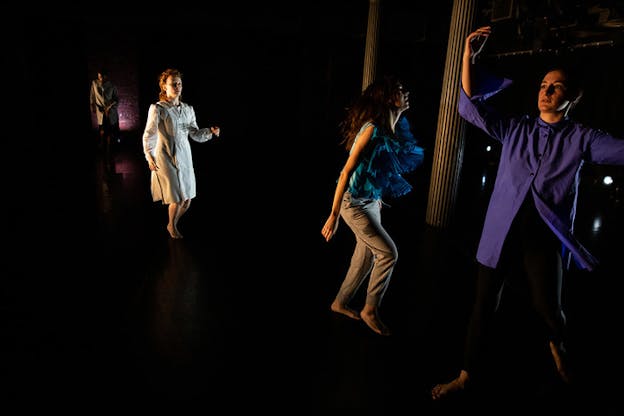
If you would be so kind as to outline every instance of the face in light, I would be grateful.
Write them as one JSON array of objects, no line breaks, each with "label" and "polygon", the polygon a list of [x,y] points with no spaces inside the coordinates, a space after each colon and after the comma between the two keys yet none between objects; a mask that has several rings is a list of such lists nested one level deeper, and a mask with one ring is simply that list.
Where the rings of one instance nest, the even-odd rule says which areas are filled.
[{"label": "face in light", "polygon": [[554,70],[547,73],[541,82],[538,97],[538,108],[541,113],[562,113],[570,103],[568,96],[567,81],[565,74],[559,70]]},{"label": "face in light", "polygon": [[165,84],[165,90],[167,97],[172,98],[176,98],[181,94],[182,90],[182,81],[180,77],[169,76]]},{"label": "face in light", "polygon": [[397,89],[395,102],[395,106],[399,109],[403,111],[403,110],[407,110],[409,107],[409,91],[404,90],[403,86],[399,85]]}]

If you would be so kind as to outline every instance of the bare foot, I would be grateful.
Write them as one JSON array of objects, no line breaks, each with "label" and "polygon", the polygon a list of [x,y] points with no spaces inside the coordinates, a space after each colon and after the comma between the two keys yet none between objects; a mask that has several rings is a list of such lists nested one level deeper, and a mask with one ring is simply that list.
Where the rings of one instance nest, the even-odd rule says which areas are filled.
[{"label": "bare foot", "polygon": [[357,312],[350,308],[344,305],[343,305],[336,301],[334,301],[331,305],[331,310],[334,312],[342,314],[348,317],[356,320],[360,320],[360,317]]},{"label": "bare foot", "polygon": [[468,377],[468,373],[463,370],[462,371],[459,376],[448,383],[440,384],[434,386],[431,393],[433,400],[438,400],[443,398],[451,394],[456,392],[463,391],[469,378]]},{"label": "bare foot", "polygon": [[168,225],[167,228],[168,231],[172,239],[179,239],[183,238],[182,234],[174,227],[170,225]]},{"label": "bare foot", "polygon": [[550,350],[552,355],[558,372],[562,380],[566,383],[570,383],[570,377],[565,360],[565,351],[556,346],[554,342],[550,340],[549,344]]},{"label": "bare foot", "polygon": [[386,336],[391,334],[391,332],[387,326],[383,323],[376,312],[370,313],[366,313],[363,311],[360,312],[360,316],[365,323],[375,332],[380,335]]}]

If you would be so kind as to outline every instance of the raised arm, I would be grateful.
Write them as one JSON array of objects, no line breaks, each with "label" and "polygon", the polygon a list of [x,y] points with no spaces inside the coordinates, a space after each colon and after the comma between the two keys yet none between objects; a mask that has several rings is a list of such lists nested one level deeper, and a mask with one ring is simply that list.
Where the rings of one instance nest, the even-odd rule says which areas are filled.
[{"label": "raised arm", "polygon": [[473,59],[481,50],[481,47],[491,33],[491,26],[483,26],[468,35],[465,40],[463,57],[462,58],[462,76],[461,74],[462,88],[468,97],[472,97],[472,71],[471,67]]}]

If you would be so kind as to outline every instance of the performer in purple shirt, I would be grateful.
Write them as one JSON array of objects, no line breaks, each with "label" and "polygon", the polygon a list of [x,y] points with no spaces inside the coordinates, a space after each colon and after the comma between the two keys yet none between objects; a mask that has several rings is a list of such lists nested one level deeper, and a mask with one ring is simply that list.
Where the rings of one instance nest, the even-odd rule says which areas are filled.
[{"label": "performer in purple shirt", "polygon": [[469,34],[465,40],[462,67],[459,113],[467,121],[502,143],[501,153],[495,185],[490,199],[477,252],[478,270],[475,300],[467,331],[463,367],[457,377],[449,382],[435,385],[432,390],[432,397],[435,401],[455,392],[463,390],[478,370],[479,357],[489,326],[498,307],[504,281],[511,269],[521,270],[527,281],[534,308],[542,319],[547,331],[547,343],[561,379],[568,384],[571,380],[564,344],[565,317],[561,304],[562,278],[564,267],[569,267],[572,260],[580,269],[592,271],[599,263],[575,237],[573,231],[580,169],[585,162],[614,165],[624,165],[624,139],[614,137],[603,131],[585,126],[569,118],[569,113],[583,93],[564,69],[558,68],[547,72],[541,82],[537,99],[539,116],[504,117],[486,104],[486,100],[511,84],[511,80],[492,77],[473,70],[475,44],[486,40],[492,33],[491,27],[484,26]]}]

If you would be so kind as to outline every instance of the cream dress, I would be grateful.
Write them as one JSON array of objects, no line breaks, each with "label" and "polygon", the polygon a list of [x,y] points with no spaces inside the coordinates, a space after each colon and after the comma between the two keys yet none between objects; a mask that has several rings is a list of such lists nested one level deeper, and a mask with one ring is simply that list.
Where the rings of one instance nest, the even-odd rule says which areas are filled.
[{"label": "cream dress", "polygon": [[197,142],[205,142],[213,138],[213,134],[209,128],[198,128],[193,107],[182,102],[177,106],[167,101],[160,101],[150,106],[143,136],[143,149],[146,156],[151,155],[158,167],[158,171],[151,171],[151,193],[154,201],[161,201],[165,204],[177,203],[196,197],[196,183],[190,142],[189,137]]}]

